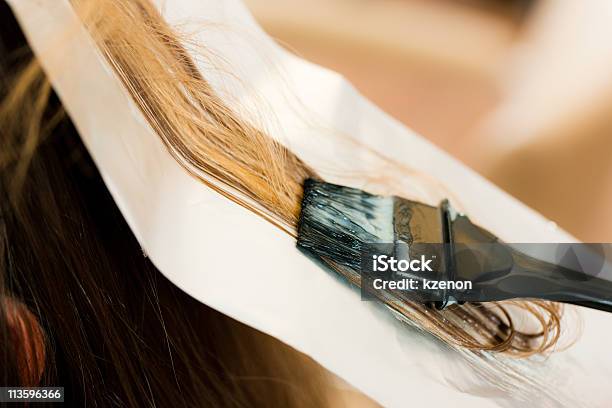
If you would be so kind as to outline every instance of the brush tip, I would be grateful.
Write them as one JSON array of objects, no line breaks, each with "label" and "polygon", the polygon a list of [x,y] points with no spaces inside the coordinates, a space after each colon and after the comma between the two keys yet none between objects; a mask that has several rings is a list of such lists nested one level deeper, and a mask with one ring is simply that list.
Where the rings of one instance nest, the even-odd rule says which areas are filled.
[{"label": "brush tip", "polygon": [[361,252],[364,244],[382,242],[393,243],[393,197],[386,197],[376,196],[359,189],[337,185],[313,179],[307,179],[304,184],[304,193],[298,230],[298,246],[319,257],[325,257],[343,265],[358,268],[361,261]]}]

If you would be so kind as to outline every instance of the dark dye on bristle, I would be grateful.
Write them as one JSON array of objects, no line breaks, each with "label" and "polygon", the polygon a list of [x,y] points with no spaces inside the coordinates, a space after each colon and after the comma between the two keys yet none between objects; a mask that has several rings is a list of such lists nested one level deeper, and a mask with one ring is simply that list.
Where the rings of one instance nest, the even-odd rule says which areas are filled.
[{"label": "dark dye on bristle", "polygon": [[358,189],[307,179],[304,184],[304,191],[301,213],[298,228],[298,247],[317,257],[329,259],[341,265],[347,266],[354,270],[360,270],[361,252],[365,243],[382,242],[393,242],[392,198],[376,196]]}]

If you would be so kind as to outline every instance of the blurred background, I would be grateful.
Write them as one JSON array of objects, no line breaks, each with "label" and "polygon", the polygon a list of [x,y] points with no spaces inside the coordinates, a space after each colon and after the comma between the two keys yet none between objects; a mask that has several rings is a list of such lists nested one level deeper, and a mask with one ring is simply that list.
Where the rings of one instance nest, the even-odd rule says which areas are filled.
[{"label": "blurred background", "polygon": [[612,51],[612,0],[245,0],[255,17],[267,32],[282,45],[306,59],[340,72],[366,96],[386,111],[507,191],[586,242],[612,242]]}]

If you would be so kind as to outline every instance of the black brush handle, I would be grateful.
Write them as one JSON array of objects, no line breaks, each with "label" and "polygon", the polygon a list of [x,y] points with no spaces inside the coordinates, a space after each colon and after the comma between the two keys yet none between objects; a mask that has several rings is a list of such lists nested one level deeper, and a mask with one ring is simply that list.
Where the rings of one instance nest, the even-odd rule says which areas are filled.
[{"label": "black brush handle", "polygon": [[594,271],[584,272],[532,257],[500,241],[497,237],[486,230],[473,224],[466,215],[457,215],[452,222],[452,233],[453,243],[452,248],[456,279],[473,281],[474,287],[470,292],[452,294],[461,301],[482,302],[521,298],[533,298],[574,304],[605,311],[612,312],[612,281],[598,276]]}]

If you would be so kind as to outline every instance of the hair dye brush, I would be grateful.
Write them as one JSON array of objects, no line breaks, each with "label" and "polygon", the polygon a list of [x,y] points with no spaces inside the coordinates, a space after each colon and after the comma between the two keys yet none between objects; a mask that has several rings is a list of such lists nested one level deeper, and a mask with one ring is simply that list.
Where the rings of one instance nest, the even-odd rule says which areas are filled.
[{"label": "hair dye brush", "polygon": [[[361,190],[310,179],[305,181],[297,244],[299,248],[362,289],[362,299],[376,298],[385,302],[424,302],[441,310],[453,304],[467,302],[486,302],[520,298],[530,298],[571,303],[612,312],[612,279],[606,277],[608,264],[603,245],[581,244],[519,244],[529,251],[518,250],[516,246],[502,242],[495,235],[472,223],[467,216],[454,211],[446,199],[436,207],[394,196],[376,196]],[[527,254],[526,252],[554,252],[556,261],[548,262]]]}]

